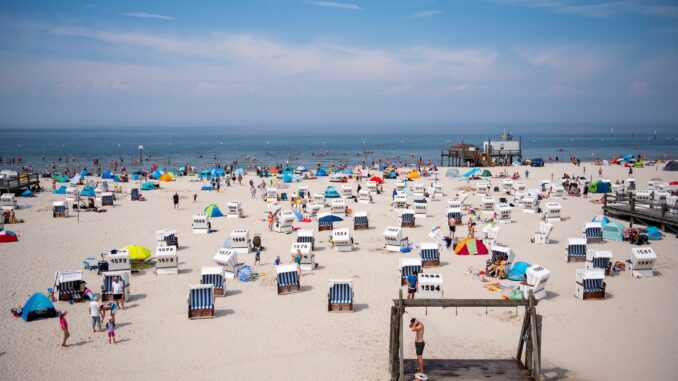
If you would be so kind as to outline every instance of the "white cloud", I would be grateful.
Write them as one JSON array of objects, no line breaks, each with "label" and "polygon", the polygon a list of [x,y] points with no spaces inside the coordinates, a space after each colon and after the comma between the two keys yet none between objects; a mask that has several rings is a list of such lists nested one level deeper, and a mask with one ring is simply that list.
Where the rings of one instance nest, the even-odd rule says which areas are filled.
[{"label": "white cloud", "polygon": [[436,10],[423,10],[425,11],[421,11],[413,13],[410,17],[415,18],[424,18],[433,16],[438,15],[442,13],[442,11]]},{"label": "white cloud", "polygon": [[157,14],[153,14],[142,12],[128,12],[122,14],[129,17],[144,18],[156,19],[165,20],[173,20],[176,18],[169,16]]},{"label": "white cloud", "polygon": [[655,17],[670,18],[678,18],[678,6],[674,2],[659,0],[621,0],[617,1],[605,0],[489,0],[490,2],[504,5],[537,9],[543,9],[558,13],[575,15],[589,17],[609,17],[624,14],[635,14]]},{"label": "white cloud", "polygon": [[583,80],[588,79],[606,69],[609,68],[615,56],[613,52],[600,49],[595,49],[587,47],[573,46],[562,46],[538,50],[519,50],[519,53],[531,64],[538,67],[544,67],[550,69],[558,79],[577,80]]},{"label": "white cloud", "polygon": [[355,4],[326,1],[310,1],[309,4],[322,7],[336,8],[352,10],[362,10],[363,8]]}]

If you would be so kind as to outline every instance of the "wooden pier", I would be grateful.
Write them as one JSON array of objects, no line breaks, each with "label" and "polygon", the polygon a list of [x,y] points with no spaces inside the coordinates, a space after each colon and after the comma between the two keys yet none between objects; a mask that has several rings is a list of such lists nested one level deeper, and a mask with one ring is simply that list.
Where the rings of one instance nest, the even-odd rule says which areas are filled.
[{"label": "wooden pier", "polygon": [[665,232],[670,231],[674,233],[678,233],[678,206],[670,206],[665,203],[661,203],[654,201],[646,202],[648,201],[638,200],[632,193],[627,195],[619,194],[605,194],[603,197],[603,214],[628,219],[632,224],[638,222],[649,226],[653,225],[658,227]]},{"label": "wooden pier", "polygon": [[542,316],[537,314],[536,309],[537,302],[531,291],[527,300],[479,299],[425,299],[403,300],[401,289],[399,299],[393,300],[394,304],[391,308],[389,351],[389,369],[392,381],[413,380],[417,368],[416,359],[404,359],[403,342],[403,316],[406,307],[448,307],[455,308],[478,307],[507,307],[511,308],[524,307],[525,311],[515,359],[424,359],[424,371],[430,380],[486,379],[519,380],[540,380],[541,374],[541,360]]},{"label": "wooden pier", "polygon": [[12,193],[18,195],[25,190],[39,185],[40,181],[39,174],[35,173],[19,173],[17,178],[3,179],[0,180],[0,193]]}]

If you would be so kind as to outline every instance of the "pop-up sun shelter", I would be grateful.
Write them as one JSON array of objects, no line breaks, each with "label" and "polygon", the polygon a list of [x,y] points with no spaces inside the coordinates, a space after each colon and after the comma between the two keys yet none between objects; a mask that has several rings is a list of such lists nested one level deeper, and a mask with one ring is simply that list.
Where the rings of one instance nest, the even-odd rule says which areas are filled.
[{"label": "pop-up sun shelter", "polygon": [[220,210],[216,204],[210,204],[204,211],[204,213],[208,216],[212,218],[215,217],[223,217],[223,213]]},{"label": "pop-up sun shelter", "polygon": [[454,250],[457,255],[483,255],[489,253],[488,249],[482,241],[475,238],[467,238],[458,243]]},{"label": "pop-up sun shelter", "polygon": [[66,194],[66,186],[62,186],[58,189],[52,190],[52,193],[55,194]]},{"label": "pop-up sun shelter", "polygon": [[83,188],[80,194],[81,196],[88,197],[96,197],[95,188],[94,188],[90,186],[87,186]]},{"label": "pop-up sun shelter", "polygon": [[21,318],[27,322],[39,319],[57,317],[57,312],[53,304],[45,294],[41,293],[35,293],[23,304]]},{"label": "pop-up sun shelter", "polygon": [[11,231],[7,230],[3,231],[0,231],[0,243],[18,242],[18,239],[15,233]]},{"label": "pop-up sun shelter", "polygon": [[155,188],[154,183],[149,181],[148,181],[141,185],[141,190],[154,190]]},{"label": "pop-up sun shelter", "polygon": [[316,171],[315,175],[318,177],[323,177],[328,176],[327,171],[325,168],[320,168]]},{"label": "pop-up sun shelter", "polygon": [[611,240],[622,241],[623,237],[624,226],[620,223],[614,222],[609,222],[604,226],[602,230],[603,234],[603,239],[607,240]]},{"label": "pop-up sun shelter", "polygon": [[337,191],[335,187],[331,186],[329,186],[325,189],[324,194],[326,198],[339,198],[340,196],[339,192]]}]

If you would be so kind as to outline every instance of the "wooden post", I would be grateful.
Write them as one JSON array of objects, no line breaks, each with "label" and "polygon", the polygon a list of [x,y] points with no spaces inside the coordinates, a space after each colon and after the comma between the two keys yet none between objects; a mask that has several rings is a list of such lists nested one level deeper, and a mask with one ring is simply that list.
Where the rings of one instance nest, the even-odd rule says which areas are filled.
[{"label": "wooden post", "polygon": [[389,355],[389,371],[391,375],[391,380],[395,381],[398,377],[399,373],[398,365],[399,344],[398,340],[399,336],[400,324],[400,317],[398,311],[400,310],[395,306],[391,306],[390,327],[390,332]]},{"label": "wooden post", "polygon": [[398,319],[399,323],[399,341],[398,339],[399,347],[399,359],[398,363],[399,369],[399,381],[404,381],[404,364],[403,366],[404,358],[404,351],[403,328],[403,324],[402,320],[404,311],[403,299],[403,295],[402,288],[400,288],[399,293]]},{"label": "wooden post", "polygon": [[539,369],[541,369],[541,353],[542,355],[541,346],[541,340],[542,334],[541,336],[542,328],[542,316],[538,314],[536,314],[537,330],[537,348],[539,356],[538,355],[537,361],[539,365]]},{"label": "wooden post", "polygon": [[[526,306],[525,310],[523,322],[520,334],[517,352],[516,357],[517,360],[522,363],[522,358],[523,346],[524,346],[528,328],[528,318],[529,314]],[[527,361],[526,362],[522,364],[526,366]]]}]

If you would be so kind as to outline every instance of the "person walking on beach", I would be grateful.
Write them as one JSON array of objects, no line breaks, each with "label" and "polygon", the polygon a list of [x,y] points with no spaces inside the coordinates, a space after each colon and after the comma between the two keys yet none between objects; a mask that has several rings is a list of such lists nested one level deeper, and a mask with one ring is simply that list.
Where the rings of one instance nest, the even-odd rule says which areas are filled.
[{"label": "person walking on beach", "polygon": [[89,308],[93,333],[97,333],[97,326],[99,331],[103,331],[102,327],[101,316],[100,305],[98,301],[95,299],[89,302]]},{"label": "person walking on beach", "polygon": [[194,193],[193,198],[193,202],[194,204],[197,200],[197,195],[198,197],[197,193]]},{"label": "person walking on beach", "polygon": [[449,237],[453,242],[455,241],[456,229],[456,222],[453,216],[448,219],[449,233]]},{"label": "person walking on beach", "polygon": [[67,344],[66,343],[70,335],[68,324],[68,323],[65,317],[67,313],[67,311],[61,311],[59,317],[60,327],[62,331],[63,335],[63,340],[61,346],[66,348]]},{"label": "person walking on beach", "polygon": [[178,193],[175,193],[173,196],[173,201],[174,209],[178,209],[179,205],[179,197]]},{"label": "person walking on beach", "polygon": [[602,167],[599,167],[599,172],[598,170],[599,177],[602,177],[603,173],[603,171]]},{"label": "person walking on beach", "polygon": [[423,353],[425,345],[424,336],[425,327],[422,322],[418,321],[416,318],[412,318],[409,326],[411,331],[415,333],[415,349],[416,351],[418,368],[417,369],[419,373],[424,373],[423,364]]},{"label": "person walking on beach", "polygon": [[112,292],[114,300],[119,304],[121,309],[125,311],[124,300],[124,289],[125,287],[123,283],[117,275],[113,280],[112,285]]},{"label": "person walking on beach", "polygon": [[418,284],[418,273],[419,272],[415,271],[413,273],[407,276],[408,290],[408,294],[407,298],[408,300],[412,300],[414,299]]},{"label": "person walking on beach", "polygon": [[589,192],[588,186],[584,185],[583,188],[583,197],[586,198],[588,197],[588,190]]},{"label": "person walking on beach", "polygon": [[274,217],[274,216],[272,212],[269,212],[267,219],[268,219],[268,226],[270,232],[271,230],[271,233],[273,229]]},{"label": "person walking on beach", "polygon": [[525,178],[528,179],[529,177],[529,171],[527,168],[525,171]]},{"label": "person walking on beach", "polygon": [[106,324],[108,340],[109,340],[109,344],[114,344],[116,343],[115,332],[115,321],[113,317],[111,316]]},{"label": "person walking on beach", "polygon": [[254,264],[253,265],[261,264],[261,252],[259,247],[256,248]]}]

